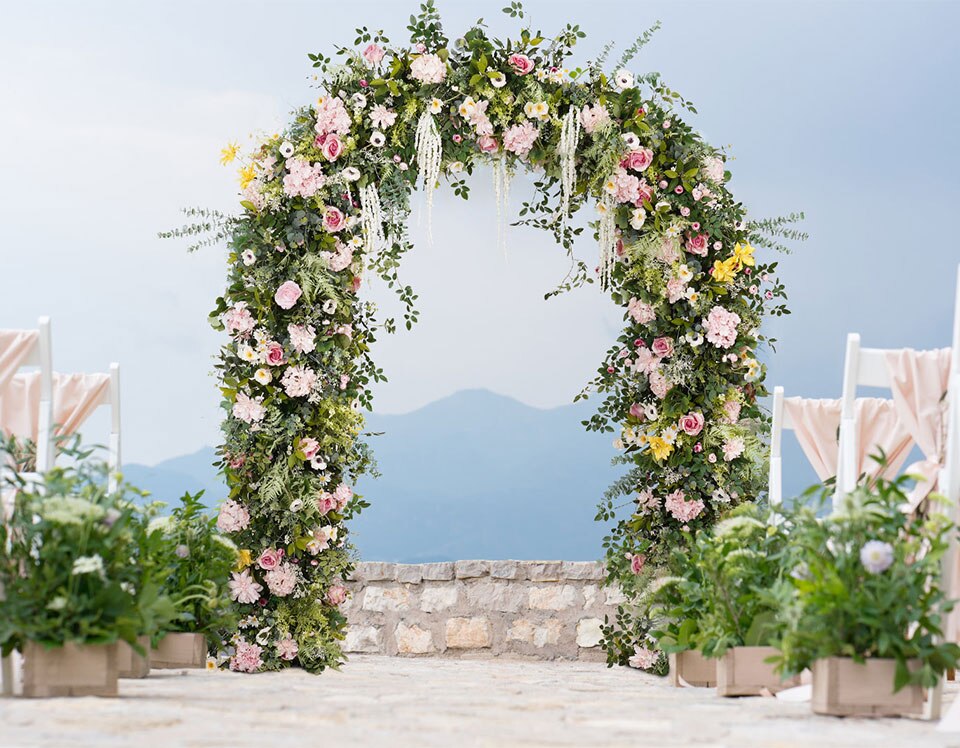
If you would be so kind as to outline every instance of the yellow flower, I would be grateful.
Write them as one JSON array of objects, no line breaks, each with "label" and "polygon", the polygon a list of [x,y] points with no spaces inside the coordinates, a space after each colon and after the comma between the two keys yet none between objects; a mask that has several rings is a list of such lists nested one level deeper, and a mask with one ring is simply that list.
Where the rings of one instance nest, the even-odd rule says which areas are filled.
[{"label": "yellow flower", "polygon": [[734,253],[732,259],[736,261],[737,269],[740,269],[744,266],[755,266],[755,261],[753,255],[755,250],[751,245],[747,244],[742,245],[738,242],[734,248]]},{"label": "yellow flower", "polygon": [[228,143],[226,147],[221,150],[220,164],[226,165],[234,161],[239,151],[239,146],[235,143]]},{"label": "yellow flower", "polygon": [[245,189],[254,180],[256,175],[254,167],[251,164],[240,169],[238,173],[240,180],[240,188]]},{"label": "yellow flower", "polygon": [[246,549],[238,550],[238,556],[235,568],[238,571],[242,571],[252,564],[252,556],[250,550]]},{"label": "yellow flower", "polygon": [[651,436],[648,441],[651,450],[656,460],[661,462],[669,457],[674,450],[674,446],[661,437],[655,436]]},{"label": "yellow flower", "polygon": [[727,283],[731,281],[735,278],[738,266],[735,256],[725,261],[715,261],[712,274],[715,281],[719,283]]}]

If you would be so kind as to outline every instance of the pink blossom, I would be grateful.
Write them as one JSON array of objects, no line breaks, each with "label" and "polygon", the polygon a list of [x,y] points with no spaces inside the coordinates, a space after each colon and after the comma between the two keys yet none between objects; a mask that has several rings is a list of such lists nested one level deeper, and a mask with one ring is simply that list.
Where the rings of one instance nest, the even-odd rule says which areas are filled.
[{"label": "pink blossom", "polygon": [[261,421],[265,415],[265,408],[263,405],[263,397],[252,397],[242,392],[238,392],[232,409],[232,413],[234,417],[248,424],[257,423]]},{"label": "pink blossom", "polygon": [[503,135],[503,141],[504,149],[514,153],[522,158],[527,156],[539,134],[539,129],[530,122],[525,122],[518,125],[514,125],[506,129]]},{"label": "pink blossom", "polygon": [[686,283],[678,278],[670,278],[667,282],[666,286],[668,302],[672,304],[684,298],[687,290],[687,286]]},{"label": "pink blossom", "polygon": [[336,530],[331,526],[317,527],[313,532],[311,540],[307,544],[306,550],[313,555],[314,555],[328,548],[331,540],[336,536]]},{"label": "pink blossom", "polygon": [[596,104],[592,106],[588,105],[583,106],[580,113],[580,119],[584,130],[587,134],[591,134],[597,129],[610,121],[610,116],[608,111],[604,105],[600,104]]},{"label": "pink blossom", "polygon": [[340,377],[339,386],[341,391],[346,390],[350,381],[349,375],[345,374],[341,374]]},{"label": "pink blossom", "polygon": [[424,84],[433,84],[443,82],[446,77],[447,72],[446,65],[438,55],[432,54],[423,54],[412,61],[410,68],[411,77],[419,81]]},{"label": "pink blossom", "polygon": [[651,345],[651,349],[654,354],[661,358],[669,357],[673,352],[673,344],[672,340],[666,337],[659,337],[654,339]]},{"label": "pink blossom", "polygon": [[331,133],[321,137],[322,141],[320,145],[321,152],[326,159],[331,162],[336,161],[338,157],[342,154],[343,148],[343,143],[335,133]]},{"label": "pink blossom", "polygon": [[686,244],[686,250],[692,254],[705,257],[709,249],[709,236],[705,234],[696,234],[688,237]]},{"label": "pink blossom", "polygon": [[337,508],[341,510],[345,507],[352,497],[353,493],[350,487],[342,483],[337,486],[334,492]]},{"label": "pink blossom", "polygon": [[336,96],[329,96],[316,106],[317,120],[315,126],[316,133],[321,136],[330,133],[345,135],[349,132],[351,125],[351,118],[342,100]]},{"label": "pink blossom", "polygon": [[252,673],[258,671],[262,666],[262,647],[244,641],[240,641],[237,645],[235,654],[231,658],[229,668],[234,671]]},{"label": "pink blossom", "polygon": [[349,338],[353,338],[353,329],[351,324],[345,324],[347,323],[336,326],[333,331],[333,334],[341,334],[346,336]]},{"label": "pink blossom", "polygon": [[315,439],[311,437],[304,437],[299,440],[298,447],[299,451],[303,454],[305,460],[310,460],[319,452],[319,442]]},{"label": "pink blossom", "polygon": [[286,163],[287,173],[283,179],[283,188],[286,195],[290,197],[301,197],[308,198],[313,196],[327,183],[320,164],[311,164],[308,160],[301,158],[289,158]]},{"label": "pink blossom", "polygon": [[631,572],[636,575],[640,574],[645,566],[646,558],[644,554],[630,554],[630,560]]},{"label": "pink blossom", "polygon": [[217,522],[217,528],[223,532],[230,533],[242,531],[249,525],[250,517],[248,510],[241,504],[228,498],[220,507]]},{"label": "pink blossom", "polygon": [[334,233],[341,231],[346,225],[346,219],[342,211],[335,207],[331,206],[326,206],[323,216],[323,227],[327,232]]},{"label": "pink blossom", "polygon": [[723,181],[725,168],[723,160],[718,157],[713,156],[704,159],[702,166],[702,173],[708,179],[718,184]]},{"label": "pink blossom", "polygon": [[379,129],[385,129],[393,126],[397,118],[397,113],[381,104],[378,104],[371,109],[370,116],[371,121],[374,126]]},{"label": "pink blossom", "polygon": [[636,372],[650,374],[659,366],[660,360],[653,352],[646,348],[642,348],[636,351],[635,357],[634,368]]},{"label": "pink blossom", "polygon": [[316,349],[316,331],[314,327],[309,325],[303,325],[289,324],[287,330],[290,337],[291,347],[299,353],[304,354],[310,353]]},{"label": "pink blossom", "polygon": [[258,601],[261,592],[263,588],[251,575],[249,571],[246,569],[241,572],[232,572],[228,585],[232,599],[242,604],[252,604]]},{"label": "pink blossom", "polygon": [[303,366],[291,366],[284,373],[281,382],[288,397],[301,397],[309,395],[315,384],[317,379],[316,373],[310,368]]},{"label": "pink blossom", "polygon": [[336,245],[336,251],[332,253],[330,252],[324,252],[320,254],[326,261],[330,269],[335,272],[339,272],[349,267],[353,262],[354,257],[352,248],[344,243],[338,241]]},{"label": "pink blossom", "polygon": [[703,415],[699,412],[691,412],[686,415],[681,417],[679,424],[681,429],[689,436],[697,436],[703,429],[705,422]]},{"label": "pink blossom", "polygon": [[636,176],[628,172],[624,169],[618,168],[614,174],[609,178],[605,186],[605,190],[619,203],[636,203],[640,198],[640,179]]},{"label": "pink blossom", "polygon": [[346,601],[348,594],[347,589],[341,585],[332,585],[328,591],[326,597],[328,603],[334,606],[340,606]]},{"label": "pink blossom", "polygon": [[646,179],[641,179],[637,188],[638,196],[634,203],[637,207],[641,207],[645,202],[652,203],[653,193],[653,187],[647,183]]},{"label": "pink blossom", "polygon": [[730,462],[739,457],[744,453],[745,445],[743,438],[739,437],[735,437],[725,441],[722,448],[724,461]]},{"label": "pink blossom", "polygon": [[239,302],[232,307],[224,314],[223,319],[227,331],[232,334],[245,337],[255,328],[255,321],[245,302]]},{"label": "pink blossom", "polygon": [[493,137],[489,135],[482,135],[477,142],[479,147],[482,152],[487,153],[496,152],[499,147],[498,141]]},{"label": "pink blossom", "polygon": [[628,660],[629,665],[634,668],[646,670],[656,665],[660,657],[659,652],[637,644],[634,649],[634,653]]},{"label": "pink blossom", "polygon": [[706,340],[718,348],[729,349],[735,343],[737,336],[737,326],[741,321],[739,315],[719,306],[714,306],[703,323],[704,328],[707,332]]},{"label": "pink blossom", "polygon": [[666,496],[665,503],[665,509],[678,521],[684,523],[691,521],[700,515],[705,507],[704,503],[701,499],[687,500],[682,490],[676,490]]},{"label": "pink blossom", "polygon": [[646,170],[651,165],[653,158],[653,151],[648,148],[642,148],[629,151],[625,158],[621,160],[620,165],[625,169],[630,169],[639,172]]},{"label": "pink blossom", "polygon": [[264,580],[271,593],[278,597],[284,597],[292,593],[295,589],[298,577],[296,568],[293,564],[287,563],[282,563],[276,568],[267,572],[264,576]]},{"label": "pink blossom", "polygon": [[382,61],[385,55],[385,50],[375,43],[371,43],[363,50],[362,54],[363,58],[371,65],[375,65]]},{"label": "pink blossom", "polygon": [[318,511],[321,515],[325,515],[337,507],[337,501],[333,494],[329,492],[321,492],[317,498],[317,505]]},{"label": "pink blossom", "polygon": [[513,54],[508,58],[508,63],[518,75],[526,75],[533,71],[535,64],[528,56],[521,54]]},{"label": "pink blossom", "polygon": [[288,310],[292,308],[302,295],[302,291],[299,285],[295,281],[289,280],[281,284],[278,288],[275,294],[275,302],[283,309]]},{"label": "pink blossom", "polygon": [[656,317],[654,309],[651,305],[644,302],[633,296],[628,303],[628,315],[633,318],[635,322],[642,324],[647,324],[653,321]]},{"label": "pink blossom", "polygon": [[643,421],[645,418],[643,410],[643,406],[639,403],[633,403],[629,409],[629,415],[639,420]]},{"label": "pink blossom", "polygon": [[678,261],[680,257],[676,242],[669,237],[664,237],[657,252],[657,259],[666,264],[671,265]]},{"label": "pink blossom", "polygon": [[298,653],[298,644],[294,639],[289,636],[276,642],[276,649],[278,657],[283,660],[288,661],[295,659]]},{"label": "pink blossom", "polygon": [[284,349],[279,343],[272,341],[267,344],[264,358],[266,363],[273,366],[282,365],[285,361]]},{"label": "pink blossom", "polygon": [[281,562],[285,551],[269,548],[263,551],[257,560],[258,566],[265,571],[269,571],[277,568]]},{"label": "pink blossom", "polygon": [[654,495],[652,491],[648,489],[640,491],[637,498],[638,508],[644,513],[657,510],[660,505],[660,499]]},{"label": "pink blossom", "polygon": [[736,424],[739,420],[741,408],[741,403],[737,400],[729,400],[724,403],[723,408],[724,411],[723,422],[729,424]]},{"label": "pink blossom", "polygon": [[649,386],[654,395],[660,399],[665,398],[671,386],[667,379],[658,368],[649,373]]}]

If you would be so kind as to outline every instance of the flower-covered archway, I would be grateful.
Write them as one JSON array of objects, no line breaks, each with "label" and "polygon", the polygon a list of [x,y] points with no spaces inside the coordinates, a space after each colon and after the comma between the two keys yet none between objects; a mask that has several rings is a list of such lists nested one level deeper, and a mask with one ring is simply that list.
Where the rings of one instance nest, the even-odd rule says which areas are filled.
[{"label": "flower-covered archway", "polygon": [[[298,111],[285,131],[262,140],[248,156],[239,156],[243,214],[233,218],[207,214],[185,234],[211,228],[230,241],[229,283],[210,319],[229,334],[218,363],[225,410],[222,468],[230,489],[218,523],[241,548],[241,561],[229,584],[240,615],[229,666],[245,672],[296,664],[315,671],[342,661],[344,581],[351,569],[348,521],[368,504],[350,488],[372,460],[361,434],[372,383],[384,378],[369,354],[378,331],[394,332],[396,320],[380,318],[358,294],[363,276],[374,273],[399,293],[407,328],[417,320],[413,291],[397,276],[402,255],[411,248],[406,229],[412,189],[422,184],[429,212],[433,189],[442,178],[467,198],[466,177],[480,164],[491,164],[501,196],[517,168],[537,171],[536,198],[523,206],[521,222],[549,230],[571,258],[572,268],[558,290],[595,282],[591,266],[573,256],[572,214],[588,204],[596,213],[592,228],[599,246],[598,282],[624,309],[624,327],[589,387],[601,400],[587,428],[610,433],[628,471],[602,501],[598,518],[613,525],[605,546],[609,578],[634,599],[649,569],[690,531],[713,522],[729,505],[759,496],[763,488],[763,368],[756,356],[763,313],[781,314],[783,289],[752,247],[770,247],[788,230],[783,222],[746,223],[744,209],[728,191],[725,155],[704,142],[679,115],[694,109],[655,74],[637,77],[627,69],[650,31],[622,55],[611,78],[604,71],[609,49],[586,67],[567,69],[572,48],[584,32],[571,24],[551,39],[525,26],[513,40],[491,39],[481,21],[455,41],[445,35],[431,0],[410,20],[411,47],[392,46],[382,33],[358,29],[354,47],[337,50],[338,61],[311,54],[323,91],[315,104]],[[610,659],[624,661],[643,630],[626,605],[606,636]],[[224,163],[239,158],[236,146],[224,150]],[[519,2],[504,11],[523,19]]]}]

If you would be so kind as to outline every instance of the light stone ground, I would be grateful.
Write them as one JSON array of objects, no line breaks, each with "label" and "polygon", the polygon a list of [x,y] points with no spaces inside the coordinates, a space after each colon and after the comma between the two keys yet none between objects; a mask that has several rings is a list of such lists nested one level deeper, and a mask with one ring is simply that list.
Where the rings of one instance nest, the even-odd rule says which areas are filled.
[{"label": "light stone ground", "polygon": [[[187,746],[276,747],[355,746],[673,746],[786,748],[796,746],[876,748],[915,748],[960,746],[960,735],[937,734],[932,725],[916,720],[856,720],[812,716],[807,704],[784,703],[772,698],[721,699],[709,689],[671,689],[665,680],[623,668],[608,669],[600,663],[404,658],[363,655],[353,657],[344,670],[316,677],[297,671],[246,676],[227,672],[191,671],[157,671],[146,680],[122,680],[119,699],[0,700],[0,744],[3,748],[111,746]],[[946,698],[954,698],[957,688],[951,683]]]}]

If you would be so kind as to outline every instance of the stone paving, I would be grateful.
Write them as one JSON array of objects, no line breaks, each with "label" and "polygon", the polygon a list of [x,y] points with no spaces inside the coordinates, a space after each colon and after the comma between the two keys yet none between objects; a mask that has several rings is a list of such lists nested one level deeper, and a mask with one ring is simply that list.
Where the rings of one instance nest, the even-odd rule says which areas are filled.
[{"label": "stone paving", "polygon": [[[600,663],[402,658],[355,655],[343,670],[316,677],[297,671],[249,676],[217,671],[155,671],[147,680],[122,680],[119,699],[0,700],[0,744],[3,748],[113,746],[233,746],[237,747],[312,746],[672,746],[789,748],[793,746],[903,748],[960,746],[960,734],[937,733],[931,724],[914,720],[855,720],[811,716],[808,704],[785,703],[772,698],[720,699],[707,689],[674,689],[665,680],[624,668],[608,669]],[[952,683],[947,698],[957,694]]]}]

